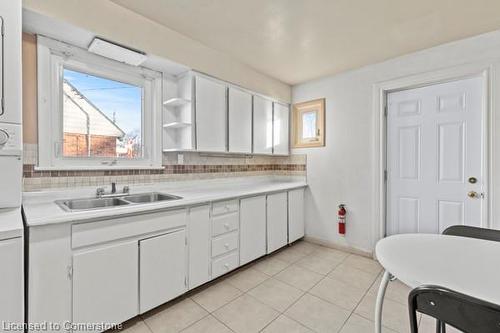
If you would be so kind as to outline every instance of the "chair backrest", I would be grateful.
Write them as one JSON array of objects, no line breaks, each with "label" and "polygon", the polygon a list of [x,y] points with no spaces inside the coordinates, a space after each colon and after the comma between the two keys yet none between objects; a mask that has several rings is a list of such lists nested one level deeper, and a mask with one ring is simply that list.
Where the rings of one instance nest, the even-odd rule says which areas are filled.
[{"label": "chair backrest", "polygon": [[500,306],[474,298],[470,296],[459,293],[449,289],[437,286],[422,286],[412,290],[408,297],[410,315],[411,329],[411,333],[417,333],[418,329],[416,323],[416,311],[420,312],[435,318],[464,332],[471,333],[481,332],[482,333],[496,333],[500,332]]},{"label": "chair backrest", "polygon": [[459,236],[473,238],[495,241],[500,242],[500,230],[489,229],[469,226],[459,225],[451,226],[444,230],[442,234],[447,235]]}]

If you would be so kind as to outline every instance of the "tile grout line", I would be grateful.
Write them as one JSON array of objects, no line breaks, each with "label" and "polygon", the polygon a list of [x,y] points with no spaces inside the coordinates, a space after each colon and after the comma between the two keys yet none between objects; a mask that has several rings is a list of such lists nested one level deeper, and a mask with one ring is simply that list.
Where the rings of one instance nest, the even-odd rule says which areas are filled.
[{"label": "tile grout line", "polygon": [[[220,307],[217,310],[233,302],[237,299],[244,295],[248,296],[261,304],[270,308],[279,314],[259,331],[261,331],[271,324],[278,318],[282,315],[285,315],[285,311],[286,311],[304,296],[307,292],[300,289],[285,282],[275,278],[275,276],[295,264],[302,259],[307,256],[313,253],[314,251],[310,252],[312,253],[306,254],[300,258],[294,261],[290,262],[283,260],[275,258],[275,259],[280,260],[289,264],[284,268],[273,275],[269,275],[254,268],[253,269],[267,276],[267,279],[259,283],[246,291],[240,289],[228,282],[232,286],[242,292],[242,295],[240,295],[234,299]],[[302,292],[301,296],[283,311],[278,310],[269,305],[266,304],[250,294],[248,292],[258,287],[270,279],[273,279],[277,281],[285,284]],[[300,267],[306,270],[314,273],[319,274],[319,273],[311,271],[311,270],[304,267]],[[324,279],[321,279],[308,290],[312,289],[318,283]],[[315,331],[303,324],[298,322],[301,325],[313,331]],[[246,269],[251,269],[253,265],[251,265]],[[287,248],[282,251],[285,251],[290,248]],[[269,257],[272,258],[272,256]]]},{"label": "tile grout line", "polygon": [[[381,273],[378,273],[374,280],[366,290],[365,292],[356,305],[350,313],[348,317],[338,332],[341,332],[343,328],[344,328],[346,324],[352,316],[354,314],[358,315],[355,311],[358,307],[369,292],[372,287],[376,282]],[[365,318],[365,319],[369,319],[367,318]],[[361,317],[363,317],[364,318],[362,315]]]}]

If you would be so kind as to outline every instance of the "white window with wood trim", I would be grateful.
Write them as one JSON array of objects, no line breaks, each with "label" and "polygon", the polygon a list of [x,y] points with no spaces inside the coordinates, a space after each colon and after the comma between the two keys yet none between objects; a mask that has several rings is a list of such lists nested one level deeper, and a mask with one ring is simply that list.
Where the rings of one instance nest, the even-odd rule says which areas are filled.
[{"label": "white window with wood trim", "polygon": [[161,138],[162,74],[142,67],[132,66],[94,54],[84,49],[38,35],[37,42],[38,89],[38,144],[39,154],[38,169],[54,170],[69,169],[84,169],[161,168]]},{"label": "white window with wood trim", "polygon": [[325,145],[325,99],[319,99],[295,104],[293,107],[293,115],[292,119],[293,123],[293,148],[321,147]]}]

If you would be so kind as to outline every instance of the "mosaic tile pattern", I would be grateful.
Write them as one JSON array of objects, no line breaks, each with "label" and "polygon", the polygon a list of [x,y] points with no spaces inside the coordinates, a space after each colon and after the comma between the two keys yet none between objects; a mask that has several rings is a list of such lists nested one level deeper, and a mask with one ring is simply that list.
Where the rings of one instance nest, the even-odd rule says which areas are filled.
[{"label": "mosaic tile pattern", "polygon": [[150,170],[86,170],[64,171],[44,171],[36,170],[37,156],[37,145],[31,144],[24,144],[23,191],[35,191],[53,188],[61,188],[79,186],[96,186],[105,185],[111,182],[134,184],[141,184],[174,181],[250,176],[277,175],[304,176],[306,172],[306,155],[292,155],[287,157],[265,156],[216,156],[199,153],[184,153],[184,164],[177,164],[177,153],[168,153],[163,156],[164,169]]}]

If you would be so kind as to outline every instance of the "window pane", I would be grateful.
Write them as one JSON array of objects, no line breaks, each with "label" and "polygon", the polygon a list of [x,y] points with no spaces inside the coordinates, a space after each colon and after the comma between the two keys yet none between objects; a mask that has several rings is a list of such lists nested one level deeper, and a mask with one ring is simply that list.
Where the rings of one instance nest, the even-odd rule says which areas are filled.
[{"label": "window pane", "polygon": [[63,153],[64,157],[97,157],[120,158],[139,158],[143,156],[142,149],[142,87],[132,85],[64,68],[63,77]]},{"label": "window pane", "polygon": [[311,112],[306,112],[302,113],[302,139],[305,139],[316,138],[317,128],[317,112],[315,111],[309,111]]}]

